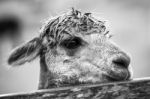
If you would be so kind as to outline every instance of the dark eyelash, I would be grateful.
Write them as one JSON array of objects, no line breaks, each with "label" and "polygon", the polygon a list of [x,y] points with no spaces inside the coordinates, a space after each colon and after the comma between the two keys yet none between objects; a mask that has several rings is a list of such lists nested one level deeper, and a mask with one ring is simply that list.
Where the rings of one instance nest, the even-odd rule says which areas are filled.
[{"label": "dark eyelash", "polygon": [[111,38],[115,35],[110,34],[108,30],[104,35],[109,37],[107,38]]},{"label": "dark eyelash", "polygon": [[109,38],[111,38],[115,35],[110,34],[108,37]]},{"label": "dark eyelash", "polygon": [[109,33],[109,31],[108,31],[104,33],[104,35],[108,35]]}]

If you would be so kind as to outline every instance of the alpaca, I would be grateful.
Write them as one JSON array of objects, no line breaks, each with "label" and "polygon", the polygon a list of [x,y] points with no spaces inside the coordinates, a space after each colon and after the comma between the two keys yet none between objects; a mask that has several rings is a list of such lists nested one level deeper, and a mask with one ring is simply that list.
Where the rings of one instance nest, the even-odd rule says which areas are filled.
[{"label": "alpaca", "polygon": [[80,11],[72,9],[70,12],[52,19],[48,20],[46,24],[42,27],[40,32],[40,36],[34,38],[30,41],[14,49],[10,55],[8,59],[8,64],[14,66],[21,65],[25,63],[33,60],[37,57],[40,57],[40,77],[38,89],[46,89],[65,86],[72,86],[82,84],[91,84],[107,82],[129,80],[131,76],[131,72],[129,68],[130,61],[130,57],[126,53],[113,43],[109,38],[111,37],[109,32],[106,27],[104,22],[93,17],[91,13],[81,13]]}]

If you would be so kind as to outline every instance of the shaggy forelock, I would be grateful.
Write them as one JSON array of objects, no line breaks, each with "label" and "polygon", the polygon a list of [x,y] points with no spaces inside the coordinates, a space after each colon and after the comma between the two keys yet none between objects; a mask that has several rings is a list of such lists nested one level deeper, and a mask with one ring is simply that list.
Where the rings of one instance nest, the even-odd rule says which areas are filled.
[{"label": "shaggy forelock", "polygon": [[97,20],[97,19],[93,17],[91,13],[83,13],[83,15],[80,11],[72,9],[72,11],[69,11],[71,12],[65,14],[52,19],[48,20],[43,27],[40,32],[42,38],[46,37],[46,39],[49,43],[54,42],[60,42],[62,37],[63,37],[63,34],[67,34],[72,36],[78,33],[87,34],[87,35],[93,33],[102,33],[106,34],[110,31],[107,31],[105,24],[105,22],[103,21]]}]

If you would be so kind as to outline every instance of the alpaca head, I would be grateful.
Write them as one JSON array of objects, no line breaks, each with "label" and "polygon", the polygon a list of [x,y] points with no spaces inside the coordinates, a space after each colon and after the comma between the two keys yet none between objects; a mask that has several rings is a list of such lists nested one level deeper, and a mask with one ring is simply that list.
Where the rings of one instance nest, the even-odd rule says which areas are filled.
[{"label": "alpaca head", "polygon": [[123,51],[117,46],[109,40],[109,32],[108,32],[104,22],[93,17],[90,13],[86,13],[82,14],[82,13],[76,10],[72,10],[71,12],[55,18],[48,20],[47,22],[40,31],[41,35],[28,42],[17,48],[13,51],[8,60],[8,63],[12,65],[20,65],[30,61],[39,56],[43,60],[47,70],[46,74],[50,74],[49,75],[50,82],[54,82],[55,86],[74,85],[78,84],[91,83],[107,82],[114,81],[127,80],[131,77],[129,67],[130,61],[130,57]]}]

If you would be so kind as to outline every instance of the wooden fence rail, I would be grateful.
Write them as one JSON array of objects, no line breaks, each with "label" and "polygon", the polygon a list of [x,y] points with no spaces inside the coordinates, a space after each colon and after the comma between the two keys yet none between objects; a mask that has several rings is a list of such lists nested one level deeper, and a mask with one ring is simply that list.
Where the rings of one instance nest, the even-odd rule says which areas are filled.
[{"label": "wooden fence rail", "polygon": [[141,79],[129,81],[119,82],[107,83],[103,84],[85,85],[68,87],[64,87],[52,89],[40,90],[34,92],[24,93],[8,94],[0,95],[0,99],[150,99],[150,78]]}]

